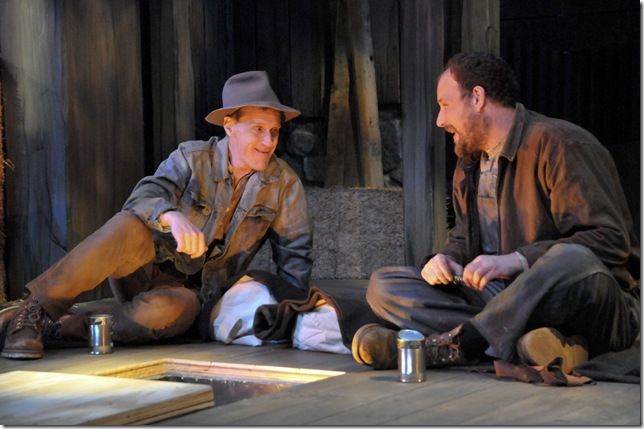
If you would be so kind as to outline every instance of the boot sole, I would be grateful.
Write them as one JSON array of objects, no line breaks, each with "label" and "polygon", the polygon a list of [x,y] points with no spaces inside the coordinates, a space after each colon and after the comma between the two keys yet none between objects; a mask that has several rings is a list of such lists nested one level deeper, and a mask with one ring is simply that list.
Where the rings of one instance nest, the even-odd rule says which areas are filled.
[{"label": "boot sole", "polygon": [[351,348],[354,359],[359,363],[377,369],[391,369],[397,367],[397,349],[395,359],[392,361],[389,360],[376,362],[377,358],[376,356],[372,356],[372,362],[366,362],[360,353],[360,344],[362,343],[363,335],[371,329],[387,329],[376,323],[374,323],[365,325],[358,329],[354,335]]},{"label": "boot sole", "polygon": [[26,351],[22,351],[2,350],[2,357],[14,359],[39,359],[43,357],[43,352]]},{"label": "boot sole", "polygon": [[364,332],[378,325],[376,324],[367,324],[358,329],[354,335],[352,342],[352,354],[355,360],[359,363],[365,365],[370,366],[372,365],[364,361],[361,356],[359,352],[360,345],[362,336]]},{"label": "boot sole", "polygon": [[540,328],[529,332],[520,338],[517,343],[517,351],[519,356],[523,362],[529,365],[545,366],[557,357],[562,357],[564,361],[563,369],[566,374],[570,373],[572,369],[588,360],[588,349],[586,341],[583,337],[575,336],[566,338],[556,330],[552,328]]}]

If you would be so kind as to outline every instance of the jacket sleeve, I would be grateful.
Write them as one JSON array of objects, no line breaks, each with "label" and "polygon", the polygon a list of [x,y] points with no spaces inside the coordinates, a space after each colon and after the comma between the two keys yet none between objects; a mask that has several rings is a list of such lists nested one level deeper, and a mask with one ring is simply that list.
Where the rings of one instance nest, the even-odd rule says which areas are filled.
[{"label": "jacket sleeve", "polygon": [[562,142],[545,142],[539,165],[541,180],[549,198],[550,213],[560,235],[549,240],[543,240],[521,247],[518,251],[523,254],[531,265],[553,245],[559,243],[567,243],[583,245],[593,251],[608,268],[625,265],[629,257],[631,249],[630,234],[632,227],[632,221],[623,191],[620,184],[615,164],[609,152],[601,144],[576,139]]},{"label": "jacket sleeve", "polygon": [[308,291],[313,261],[311,256],[313,235],[313,222],[308,208],[303,186],[301,182],[295,173],[290,173],[281,195],[280,207],[268,232],[268,237],[271,244],[273,259],[277,266],[277,275],[300,288]]},{"label": "jacket sleeve", "polygon": [[192,175],[192,168],[182,150],[183,144],[161,163],[153,176],[148,176],[140,180],[125,203],[122,209],[134,213],[151,229],[163,232],[170,232],[167,228],[161,226],[159,216],[165,212],[173,210],[177,210],[181,196]]}]

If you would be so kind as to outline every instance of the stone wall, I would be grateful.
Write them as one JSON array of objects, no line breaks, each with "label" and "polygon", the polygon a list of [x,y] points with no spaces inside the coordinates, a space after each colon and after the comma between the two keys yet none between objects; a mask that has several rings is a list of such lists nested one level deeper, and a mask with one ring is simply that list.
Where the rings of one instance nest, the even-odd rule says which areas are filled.
[{"label": "stone wall", "polygon": [[[404,264],[403,205],[402,188],[329,188],[307,187],[306,191],[308,203],[314,222],[313,270],[312,279],[368,279],[372,271],[382,266]],[[260,251],[250,268],[265,269],[274,272],[274,265],[270,257],[270,246],[268,242]]]}]

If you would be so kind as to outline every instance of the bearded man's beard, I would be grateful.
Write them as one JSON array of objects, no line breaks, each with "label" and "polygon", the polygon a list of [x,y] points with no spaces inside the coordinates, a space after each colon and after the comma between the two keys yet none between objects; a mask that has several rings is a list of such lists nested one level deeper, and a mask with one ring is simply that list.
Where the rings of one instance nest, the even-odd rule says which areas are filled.
[{"label": "bearded man's beard", "polygon": [[457,144],[456,141],[454,150],[457,156],[461,158],[480,152],[484,149],[487,134],[489,127],[487,121],[474,112],[470,112],[464,124],[463,134],[459,132],[459,140]]}]

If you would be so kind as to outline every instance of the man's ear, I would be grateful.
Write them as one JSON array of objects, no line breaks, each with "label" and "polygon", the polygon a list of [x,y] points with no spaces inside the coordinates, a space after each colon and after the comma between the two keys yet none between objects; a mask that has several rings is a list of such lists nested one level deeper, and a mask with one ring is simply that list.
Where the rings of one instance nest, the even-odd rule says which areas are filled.
[{"label": "man's ear", "polygon": [[234,121],[231,117],[227,116],[223,118],[223,127],[225,131],[228,136],[231,136],[233,129]]},{"label": "man's ear", "polygon": [[474,106],[478,111],[482,110],[486,103],[486,96],[485,89],[481,86],[475,86],[472,90],[472,98],[474,105]]}]

